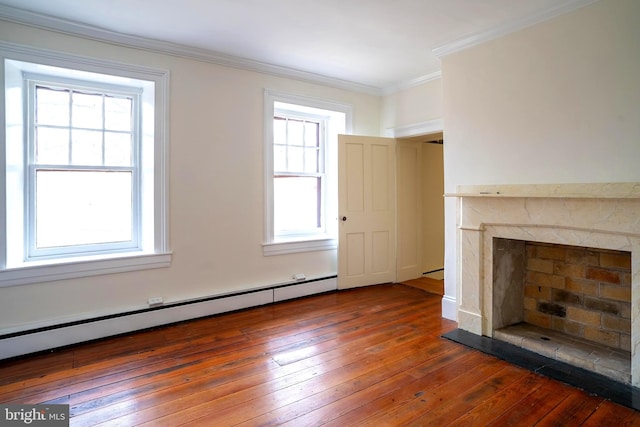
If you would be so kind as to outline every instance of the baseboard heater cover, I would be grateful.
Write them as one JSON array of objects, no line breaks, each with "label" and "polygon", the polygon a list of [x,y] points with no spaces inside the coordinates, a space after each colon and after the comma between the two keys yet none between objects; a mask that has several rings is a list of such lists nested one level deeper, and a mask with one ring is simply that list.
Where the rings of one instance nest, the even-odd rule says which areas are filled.
[{"label": "baseboard heater cover", "polygon": [[0,336],[0,360],[63,347],[70,345],[169,324],[243,309],[335,290],[337,289],[337,276],[306,280],[308,281],[276,285],[271,287],[205,298],[123,313],[13,333]]}]

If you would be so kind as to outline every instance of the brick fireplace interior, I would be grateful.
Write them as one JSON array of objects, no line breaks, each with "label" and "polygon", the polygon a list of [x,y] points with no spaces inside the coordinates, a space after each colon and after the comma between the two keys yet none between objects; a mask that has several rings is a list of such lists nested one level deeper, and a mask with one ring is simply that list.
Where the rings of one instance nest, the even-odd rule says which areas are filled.
[{"label": "brick fireplace interior", "polygon": [[494,337],[604,375],[624,383],[630,383],[631,343],[631,252],[498,238],[493,238],[494,322]]}]

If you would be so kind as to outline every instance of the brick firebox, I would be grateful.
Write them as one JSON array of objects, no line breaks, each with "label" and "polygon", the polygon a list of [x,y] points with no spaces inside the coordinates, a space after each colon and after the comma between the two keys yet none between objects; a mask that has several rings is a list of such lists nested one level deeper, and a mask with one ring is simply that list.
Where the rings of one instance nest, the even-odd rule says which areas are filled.
[{"label": "brick firebox", "polygon": [[524,318],[525,322],[621,350],[631,351],[631,256],[629,252],[561,245],[553,245],[535,242],[525,242]]}]

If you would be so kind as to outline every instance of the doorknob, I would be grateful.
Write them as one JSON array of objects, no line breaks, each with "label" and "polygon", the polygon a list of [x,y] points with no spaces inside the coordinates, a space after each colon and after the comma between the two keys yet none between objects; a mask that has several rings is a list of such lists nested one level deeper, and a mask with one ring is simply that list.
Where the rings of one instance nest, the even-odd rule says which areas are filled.
[{"label": "doorknob", "polygon": [[345,216],[344,217],[343,215],[342,220],[344,223],[347,219],[347,217]]}]

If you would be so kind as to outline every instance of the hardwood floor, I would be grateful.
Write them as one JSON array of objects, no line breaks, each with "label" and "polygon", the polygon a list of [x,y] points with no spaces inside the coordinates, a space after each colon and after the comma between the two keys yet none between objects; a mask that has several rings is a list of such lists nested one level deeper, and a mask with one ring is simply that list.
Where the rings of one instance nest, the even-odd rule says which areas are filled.
[{"label": "hardwood floor", "polygon": [[403,282],[403,284],[421,289],[430,293],[436,294],[442,296],[444,295],[444,280],[440,280],[428,277],[422,277],[410,280]]},{"label": "hardwood floor", "polygon": [[466,425],[572,425],[603,426],[640,425],[640,413],[599,398],[441,338],[441,334],[457,327],[455,323],[441,318],[441,297],[406,285],[383,285],[320,295],[183,323],[71,347],[51,353],[0,362],[0,403],[58,403],[70,405],[72,426],[119,426],[148,425],[152,426],[311,425],[345,426]]}]

